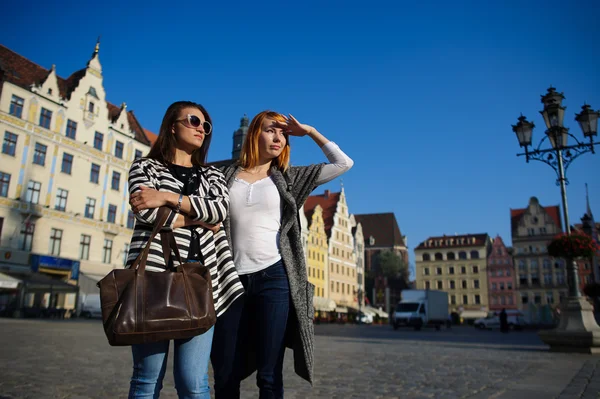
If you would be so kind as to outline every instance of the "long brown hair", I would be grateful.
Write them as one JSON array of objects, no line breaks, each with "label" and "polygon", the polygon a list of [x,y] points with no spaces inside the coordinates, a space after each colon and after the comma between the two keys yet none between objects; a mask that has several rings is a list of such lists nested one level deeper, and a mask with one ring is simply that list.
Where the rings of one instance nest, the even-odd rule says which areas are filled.
[{"label": "long brown hair", "polygon": [[[276,112],[267,110],[261,112],[254,117],[250,123],[246,137],[242,147],[239,164],[242,168],[247,169],[257,166],[259,161],[259,148],[258,144],[260,134],[262,129],[262,125],[265,119],[271,119],[280,122],[286,122],[285,116]],[[276,166],[281,171],[286,171],[289,166],[290,154],[289,136],[286,133],[286,144],[280,155],[272,161],[272,165]]]},{"label": "long brown hair", "polygon": [[[174,135],[171,130],[178,117],[181,110],[187,108],[195,108],[201,111],[206,121],[212,124],[212,121],[206,109],[200,104],[189,101],[178,101],[169,106],[163,118],[157,139],[146,157],[157,160],[165,164],[173,163],[176,144],[176,140]],[[203,166],[206,164],[207,156],[210,145],[212,134],[204,135],[203,145],[192,153],[192,164],[198,166]]]}]

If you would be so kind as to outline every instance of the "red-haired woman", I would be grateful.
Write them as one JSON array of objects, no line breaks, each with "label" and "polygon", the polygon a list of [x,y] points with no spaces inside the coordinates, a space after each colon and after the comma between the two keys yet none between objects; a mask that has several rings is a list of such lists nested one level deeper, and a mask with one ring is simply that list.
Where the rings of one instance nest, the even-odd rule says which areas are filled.
[{"label": "red-haired woman", "polygon": [[[328,182],[349,170],[354,163],[351,159],[313,127],[299,122],[292,115],[286,116],[270,111],[263,111],[252,119],[242,150],[239,163],[227,168],[224,172],[230,195],[230,213],[224,224],[233,252],[235,266],[246,292],[216,323],[211,359],[215,375],[215,398],[239,398],[240,381],[256,371],[260,398],[283,398],[282,368],[286,342],[293,348],[297,374],[312,383],[314,329],[313,324],[313,285],[307,281],[306,264],[302,246],[298,212],[310,194],[318,185]],[[322,150],[330,163],[305,166],[289,166],[290,154],[289,136],[309,136]]]}]

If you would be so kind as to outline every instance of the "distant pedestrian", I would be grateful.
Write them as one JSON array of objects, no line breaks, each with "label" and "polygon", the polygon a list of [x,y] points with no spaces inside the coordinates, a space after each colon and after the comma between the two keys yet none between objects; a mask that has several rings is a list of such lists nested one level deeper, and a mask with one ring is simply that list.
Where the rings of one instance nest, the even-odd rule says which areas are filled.
[{"label": "distant pedestrian", "polygon": [[509,329],[508,323],[506,310],[503,308],[499,315],[500,323],[500,328],[501,332],[506,333],[508,333]]}]

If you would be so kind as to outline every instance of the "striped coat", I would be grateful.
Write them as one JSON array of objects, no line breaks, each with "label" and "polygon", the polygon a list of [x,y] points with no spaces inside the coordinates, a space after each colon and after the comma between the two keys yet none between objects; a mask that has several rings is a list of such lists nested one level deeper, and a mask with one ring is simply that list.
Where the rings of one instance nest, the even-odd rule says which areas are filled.
[{"label": "striped coat", "polygon": [[[236,272],[226,234],[223,228],[216,233],[198,226],[196,230],[200,237],[200,246],[204,262],[210,269],[212,281],[214,303],[217,316],[221,315],[235,299],[242,295],[244,289]],[[226,219],[229,207],[229,198],[227,186],[222,172],[213,167],[200,167],[201,176],[200,184],[194,194],[188,197],[197,215],[196,219],[212,224],[218,224]],[[129,195],[140,190],[140,186],[144,186],[165,192],[180,193],[184,185],[175,178],[164,164],[153,159],[143,158],[133,161],[129,171]],[[135,214],[136,220],[126,267],[130,267],[146,244],[157,217],[158,208],[143,210]],[[147,271],[160,272],[165,270],[165,266],[159,234],[151,244],[147,264]],[[175,228],[174,234],[182,260],[187,259],[190,245],[191,231],[186,228]],[[165,224],[165,229],[172,229],[178,213],[171,212]]]}]

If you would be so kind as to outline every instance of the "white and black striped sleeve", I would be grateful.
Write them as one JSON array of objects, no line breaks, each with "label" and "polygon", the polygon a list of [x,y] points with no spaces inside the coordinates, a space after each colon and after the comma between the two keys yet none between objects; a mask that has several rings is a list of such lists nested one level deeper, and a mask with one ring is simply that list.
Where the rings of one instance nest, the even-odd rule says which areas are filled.
[{"label": "white and black striped sleeve", "polygon": [[209,185],[206,196],[189,196],[190,201],[196,215],[194,220],[199,220],[211,224],[217,224],[223,222],[227,215],[229,208],[229,194],[223,173],[214,167],[210,167],[205,170],[207,180]]},{"label": "white and black striped sleeve", "polygon": [[[141,185],[153,189],[158,190],[152,181],[148,160],[142,159],[137,159],[132,164],[129,171],[128,186],[129,184],[129,196],[136,192],[141,191]],[[158,211],[158,208],[148,208],[140,211],[134,214],[137,220],[145,224],[152,225],[155,223]],[[164,226],[172,229],[178,213],[171,211]]]}]

